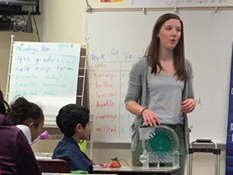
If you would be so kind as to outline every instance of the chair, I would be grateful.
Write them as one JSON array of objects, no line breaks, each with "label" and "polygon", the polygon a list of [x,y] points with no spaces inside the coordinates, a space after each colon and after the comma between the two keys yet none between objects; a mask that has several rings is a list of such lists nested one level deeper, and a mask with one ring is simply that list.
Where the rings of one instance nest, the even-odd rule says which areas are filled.
[{"label": "chair", "polygon": [[41,169],[42,174],[43,172],[52,173],[71,173],[70,168],[70,166],[68,162],[62,159],[37,159],[37,161]]}]

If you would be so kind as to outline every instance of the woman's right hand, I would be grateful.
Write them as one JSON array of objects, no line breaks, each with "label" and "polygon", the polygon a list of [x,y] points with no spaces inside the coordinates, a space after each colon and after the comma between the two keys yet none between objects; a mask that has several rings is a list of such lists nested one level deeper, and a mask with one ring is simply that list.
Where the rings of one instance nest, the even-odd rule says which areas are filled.
[{"label": "woman's right hand", "polygon": [[149,109],[148,108],[144,110],[142,114],[144,121],[145,125],[148,126],[148,125],[152,127],[152,126],[156,126],[157,124],[161,124],[161,122],[158,116],[153,112]]}]

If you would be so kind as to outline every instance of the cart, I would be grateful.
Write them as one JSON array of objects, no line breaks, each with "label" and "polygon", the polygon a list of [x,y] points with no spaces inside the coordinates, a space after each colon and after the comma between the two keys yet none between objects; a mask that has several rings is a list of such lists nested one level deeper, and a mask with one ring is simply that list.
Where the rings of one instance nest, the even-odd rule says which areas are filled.
[{"label": "cart", "polygon": [[[215,175],[220,175],[220,157],[221,151],[222,150],[218,149],[217,143],[216,143],[210,139],[197,139],[197,140],[192,142],[190,145],[189,151],[188,154],[189,163],[188,166],[188,175],[192,175],[192,167],[193,157],[193,153],[197,152],[202,153],[212,153],[216,155],[215,162]],[[208,146],[208,148],[203,147],[199,148],[193,148],[194,143],[195,144],[207,144]],[[214,148],[209,148],[209,145],[213,147]]]}]

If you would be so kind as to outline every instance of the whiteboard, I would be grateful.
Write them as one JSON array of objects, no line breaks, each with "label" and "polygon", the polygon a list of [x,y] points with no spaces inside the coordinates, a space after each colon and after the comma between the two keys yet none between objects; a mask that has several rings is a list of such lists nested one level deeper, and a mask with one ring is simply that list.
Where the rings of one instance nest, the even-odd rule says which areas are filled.
[{"label": "whiteboard", "polygon": [[11,102],[19,96],[24,96],[28,100],[37,104],[41,107],[44,113],[45,117],[45,125],[52,125],[56,126],[55,117],[58,113],[59,109],[63,106],[69,103],[76,103],[76,98],[78,74],[80,55],[80,44],[64,43],[51,43],[23,42],[14,42],[13,53],[11,68],[9,91],[9,97],[8,101]]},{"label": "whiteboard", "polygon": [[[135,117],[126,111],[123,103],[125,95],[127,91],[128,75],[133,63],[142,57],[150,41],[152,34],[152,30],[156,20],[161,15],[168,12],[173,13],[173,11],[166,10],[166,11],[161,10],[159,11],[149,11],[145,14],[140,11],[131,11],[93,12],[87,14],[87,33],[89,52],[89,63],[91,106],[91,111],[94,115],[93,140],[97,142],[112,142],[127,143],[131,142],[131,135],[130,126]],[[232,50],[233,24],[230,19],[233,19],[233,11],[224,9],[216,12],[210,9],[199,10],[195,9],[182,9],[178,14],[184,22],[185,56],[192,64],[194,75],[194,83],[195,97],[198,102],[195,111],[188,115],[189,121],[189,126],[192,131],[190,134],[192,140],[205,138],[212,139],[219,143],[226,143],[226,139],[228,108],[229,87],[231,54]],[[115,96],[99,96],[97,94],[115,94]],[[109,83],[113,86],[110,88],[106,87]],[[111,106],[106,106],[108,102]],[[115,116],[111,119],[110,115]],[[102,104],[101,108],[98,104]]]}]

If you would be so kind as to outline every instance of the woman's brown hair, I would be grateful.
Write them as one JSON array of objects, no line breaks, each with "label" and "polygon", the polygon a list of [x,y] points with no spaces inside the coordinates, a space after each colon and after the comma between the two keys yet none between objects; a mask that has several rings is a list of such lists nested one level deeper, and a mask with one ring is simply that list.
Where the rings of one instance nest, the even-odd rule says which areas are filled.
[{"label": "woman's brown hair", "polygon": [[174,65],[176,71],[175,75],[179,78],[176,78],[181,81],[186,81],[188,78],[187,71],[186,73],[185,66],[184,46],[184,38],[183,31],[184,29],[182,20],[180,19],[178,15],[170,13],[168,13],[159,17],[155,24],[152,35],[152,38],[150,43],[145,54],[145,57],[147,57],[148,64],[152,67],[152,69],[151,73],[155,73],[155,74],[163,69],[159,61],[159,52],[160,40],[158,36],[159,33],[161,28],[165,22],[171,19],[176,19],[180,21],[181,27],[181,35],[179,41],[174,49],[173,53],[173,57]]}]

